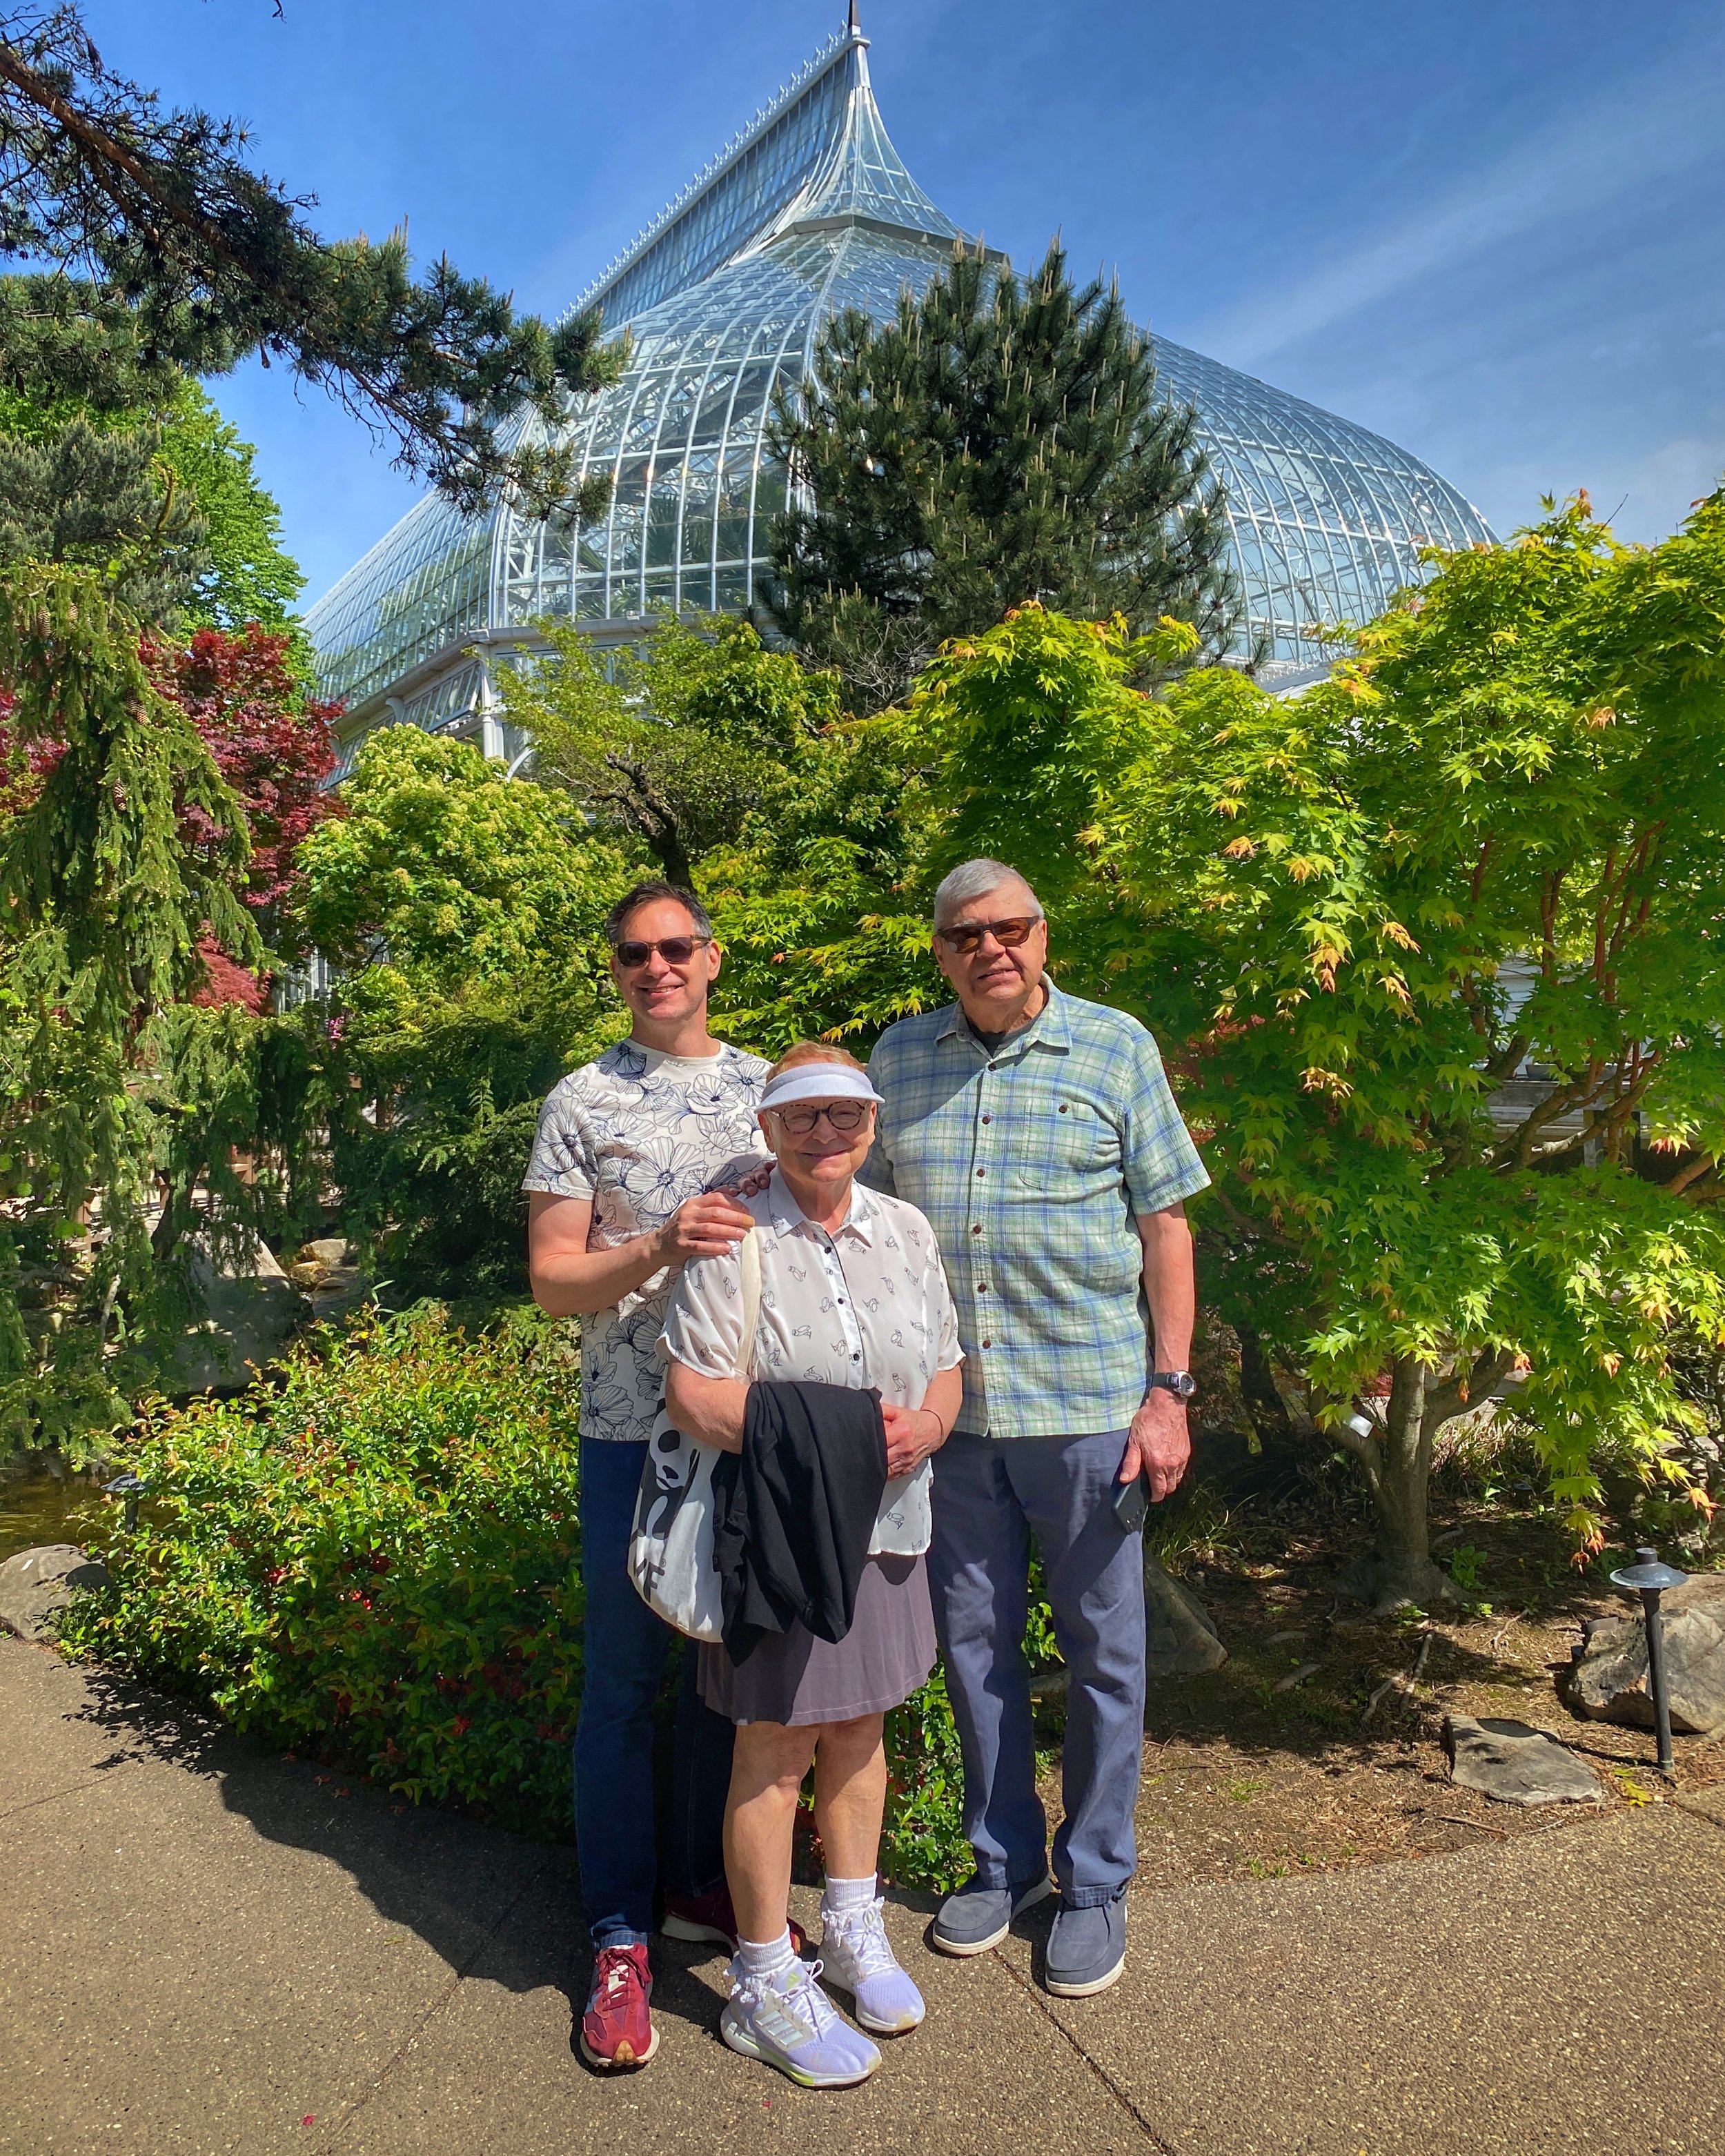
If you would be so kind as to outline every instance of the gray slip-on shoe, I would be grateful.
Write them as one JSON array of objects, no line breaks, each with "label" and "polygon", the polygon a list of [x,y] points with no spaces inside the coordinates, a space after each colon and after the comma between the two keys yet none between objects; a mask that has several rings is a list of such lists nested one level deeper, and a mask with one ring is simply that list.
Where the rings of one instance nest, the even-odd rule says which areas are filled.
[{"label": "gray slip-on shoe", "polygon": [[1045,1987],[1054,1996],[1076,1999],[1096,1994],[1111,1986],[1122,1974],[1126,1953],[1126,1901],[1123,1894],[1101,1907],[1071,1908],[1063,1906],[1055,1920],[1047,1946],[1045,1967]]},{"label": "gray slip-on shoe", "polygon": [[990,1889],[973,1880],[947,1898],[935,1918],[931,1933],[932,1943],[942,1952],[957,1958],[977,1955],[993,1948],[1006,1939],[1012,1920],[1054,1892],[1053,1882],[1045,1873],[1039,1879],[1009,1890]]}]

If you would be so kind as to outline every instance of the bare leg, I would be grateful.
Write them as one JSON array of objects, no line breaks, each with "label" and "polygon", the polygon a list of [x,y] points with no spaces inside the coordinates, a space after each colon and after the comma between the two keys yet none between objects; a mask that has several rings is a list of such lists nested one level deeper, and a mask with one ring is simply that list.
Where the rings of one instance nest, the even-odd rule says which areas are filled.
[{"label": "bare leg", "polygon": [[829,1876],[854,1880],[873,1876],[877,1869],[887,1777],[882,1736],[883,1717],[877,1713],[821,1727],[816,1757],[814,1799],[816,1823],[824,1845]]},{"label": "bare leg", "polygon": [[814,1728],[762,1722],[738,1725],[724,1825],[725,1868],[742,1938],[762,1943],[778,1939],[787,1926],[794,1821],[798,1793],[820,1732]]}]

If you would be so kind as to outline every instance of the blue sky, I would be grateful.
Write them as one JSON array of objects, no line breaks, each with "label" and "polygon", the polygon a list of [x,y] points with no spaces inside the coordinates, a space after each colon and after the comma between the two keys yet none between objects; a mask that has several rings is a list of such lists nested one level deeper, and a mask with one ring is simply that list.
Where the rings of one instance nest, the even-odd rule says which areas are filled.
[{"label": "blue sky", "polygon": [[[1419,11],[1384,0],[1214,0],[1197,9],[1154,0],[862,0],[875,88],[891,133],[917,179],[955,220],[1025,261],[1060,228],[1079,268],[1112,267],[1136,316],[1158,331],[1381,431],[1428,459],[1506,531],[1536,513],[1538,495],[1585,486],[1627,537],[1656,539],[1725,470],[1725,17],[1712,0],[1451,0]],[[314,220],[328,236],[407,226],[416,253],[447,253],[543,312],[557,312],[843,18],[831,0],[285,0],[278,19],[269,0],[88,0],[86,16],[107,60],[174,99],[245,118],[264,168],[319,203]],[[211,388],[251,441],[315,598],[410,504],[415,490],[357,424],[277,370],[249,367]]]}]

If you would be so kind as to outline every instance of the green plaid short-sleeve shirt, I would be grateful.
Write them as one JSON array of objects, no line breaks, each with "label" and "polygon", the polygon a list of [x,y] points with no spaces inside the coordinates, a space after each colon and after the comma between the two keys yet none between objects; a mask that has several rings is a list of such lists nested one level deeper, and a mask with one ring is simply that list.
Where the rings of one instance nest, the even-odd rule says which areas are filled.
[{"label": "green plaid short-sleeve shirt", "polygon": [[1150,1331],[1142,1288],[1142,1248],[1134,1220],[1196,1194],[1209,1179],[1173,1101],[1153,1036],[1130,1014],[1061,993],[1050,983],[1048,1004],[1028,1029],[991,1052],[975,1037],[957,1005],[900,1020],[878,1042],[869,1070],[884,1102],[865,1179],[916,1205],[932,1223],[954,1297],[966,1364],[959,1430],[1001,1438],[1079,1435],[1127,1427],[1144,1398]]}]

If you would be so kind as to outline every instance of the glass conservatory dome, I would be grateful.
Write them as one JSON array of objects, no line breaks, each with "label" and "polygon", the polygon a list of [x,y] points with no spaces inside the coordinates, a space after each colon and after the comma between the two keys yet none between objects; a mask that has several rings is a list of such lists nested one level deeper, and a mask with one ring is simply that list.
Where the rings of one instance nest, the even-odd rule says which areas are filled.
[{"label": "glass conservatory dome", "polygon": [[[632,362],[617,385],[573,407],[565,438],[578,448],[581,472],[608,474],[612,499],[603,520],[562,532],[501,508],[465,519],[435,495],[425,497],[310,611],[321,693],[346,701],[349,741],[389,719],[482,730],[493,753],[513,750],[490,716],[487,648],[531,645],[536,618],[571,617],[604,640],[628,639],[655,612],[741,608],[765,572],[772,518],[786,506],[785,476],[763,454],[762,431],[775,388],[799,378],[824,319],[847,305],[887,316],[906,286],[919,292],[950,258],[960,231],[916,185],[888,139],[869,85],[867,48],[853,19],[577,300],[631,334]],[[1369,619],[1420,573],[1418,549],[1491,539],[1479,512],[1420,460],[1377,435],[1159,337],[1153,346],[1165,394],[1196,407],[1200,435],[1226,490],[1234,563],[1245,599],[1243,645],[1268,642],[1271,680],[1306,679],[1326,664],[1320,626]]]}]

